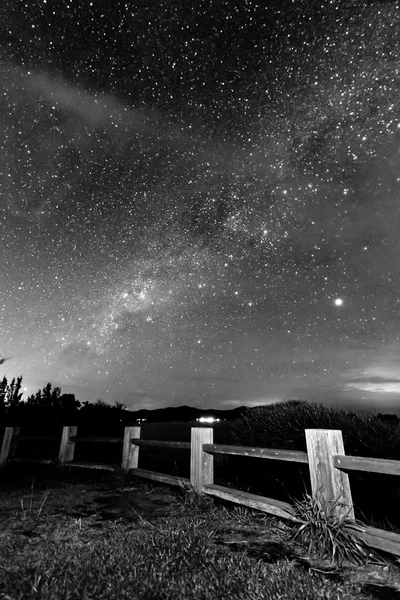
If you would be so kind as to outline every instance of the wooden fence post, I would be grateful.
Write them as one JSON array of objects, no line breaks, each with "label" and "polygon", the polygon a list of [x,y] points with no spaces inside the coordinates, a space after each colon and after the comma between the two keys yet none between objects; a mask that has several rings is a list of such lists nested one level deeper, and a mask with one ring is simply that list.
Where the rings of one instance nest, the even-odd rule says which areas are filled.
[{"label": "wooden fence post", "polygon": [[204,484],[213,484],[214,476],[213,469],[214,463],[212,454],[209,454],[203,451],[202,444],[213,444],[213,428],[208,428],[196,427],[191,429],[191,455],[190,478],[190,482],[196,491],[201,493]]},{"label": "wooden fence post", "polygon": [[137,426],[129,426],[125,427],[124,434],[123,447],[122,460],[121,467],[123,471],[127,472],[131,469],[135,469],[138,468],[139,448],[140,447],[130,442],[132,438],[140,438],[141,428]]},{"label": "wooden fence post", "polygon": [[77,435],[78,426],[64,426],[62,431],[62,435],[59,453],[59,460],[62,465],[68,462],[73,460],[74,456],[75,448],[75,441],[70,440],[70,437]]},{"label": "wooden fence post", "polygon": [[345,517],[354,520],[355,518],[350,485],[349,478],[347,474],[334,467],[332,458],[336,455],[345,455],[342,434],[341,430],[315,429],[305,429],[312,493],[313,497],[317,498],[322,496],[327,503],[332,506],[335,515],[339,518]]},{"label": "wooden fence post", "polygon": [[6,463],[10,459],[14,456],[19,434],[20,428],[18,427],[8,427],[5,428],[3,440],[0,455],[0,468],[5,467]]}]

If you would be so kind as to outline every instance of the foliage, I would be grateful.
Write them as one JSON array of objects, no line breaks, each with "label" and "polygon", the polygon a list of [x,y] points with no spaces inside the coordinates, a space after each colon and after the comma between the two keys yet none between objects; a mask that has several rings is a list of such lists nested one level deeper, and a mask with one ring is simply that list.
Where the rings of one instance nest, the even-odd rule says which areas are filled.
[{"label": "foliage", "polygon": [[8,383],[6,376],[0,383],[0,423],[8,426],[17,425],[25,428],[33,426],[50,429],[66,425],[78,425],[84,433],[85,428],[95,425],[97,433],[101,434],[102,425],[109,435],[121,422],[125,406],[117,401],[113,407],[100,399],[95,403],[86,402],[82,403],[76,399],[74,394],[61,393],[61,387],[55,387],[49,382],[42,389],[31,395],[25,400],[21,391],[22,381],[22,375]]},{"label": "foliage", "polygon": [[357,538],[347,526],[351,523],[351,529],[355,529],[362,524],[344,517],[340,518],[335,515],[336,503],[329,503],[321,496],[317,498],[307,494],[302,501],[294,500],[296,515],[303,523],[297,527],[292,539],[305,546],[309,554],[323,558],[329,558],[332,564],[341,566],[344,562],[357,565],[364,564],[369,560],[370,551],[359,538]]},{"label": "foliage", "polygon": [[380,458],[397,459],[400,455],[400,427],[396,427],[368,413],[358,413],[342,409],[328,407],[323,404],[293,400],[286,402],[280,402],[272,405],[256,407],[248,411],[232,425],[232,434],[236,443],[240,445],[307,451],[304,430],[310,428],[321,428],[341,430],[347,454]]},{"label": "foliage", "polygon": [[197,492],[191,484],[183,480],[179,482],[179,488],[181,492],[183,499],[185,505],[197,510],[200,512],[205,512],[209,511],[215,505],[211,497],[205,494],[201,494]]},{"label": "foliage", "polygon": [[6,409],[12,409],[20,404],[22,397],[21,389],[22,381],[22,375],[16,379],[14,377],[11,382],[12,383],[8,383],[7,379],[8,378],[4,377],[0,384],[0,405]]},{"label": "foliage", "polygon": [[40,516],[43,511],[47,501],[50,494],[50,490],[45,490],[42,494],[38,502],[35,501],[34,494],[35,479],[33,477],[29,497],[20,497],[20,503],[21,513],[22,519],[26,519],[33,514]]}]

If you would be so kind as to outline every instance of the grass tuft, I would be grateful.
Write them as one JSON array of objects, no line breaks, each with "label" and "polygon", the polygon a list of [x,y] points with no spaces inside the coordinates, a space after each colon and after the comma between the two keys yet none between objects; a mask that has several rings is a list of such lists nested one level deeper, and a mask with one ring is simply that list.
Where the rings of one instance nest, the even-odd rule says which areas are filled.
[{"label": "grass tuft", "polygon": [[30,515],[36,514],[37,516],[41,515],[48,500],[50,492],[49,490],[45,490],[42,494],[38,502],[35,501],[35,478],[33,478],[30,488],[30,493],[27,502],[25,497],[21,497],[19,501],[22,515],[22,518],[26,518]]},{"label": "grass tuft", "polygon": [[292,539],[306,548],[308,553],[312,556],[317,556],[324,559],[329,559],[332,565],[342,566],[343,564],[362,565],[367,563],[371,555],[370,549],[346,527],[351,524],[353,530],[363,523],[351,520],[346,517],[337,517],[335,512],[338,502],[328,503],[322,496],[316,497],[306,494],[302,501],[294,500],[296,515],[302,522],[296,529]]},{"label": "grass tuft", "polygon": [[191,484],[184,481],[180,481],[179,488],[183,498],[184,505],[189,506],[193,509],[195,509],[200,512],[209,511],[214,507],[214,503],[211,497],[204,494],[198,493]]}]

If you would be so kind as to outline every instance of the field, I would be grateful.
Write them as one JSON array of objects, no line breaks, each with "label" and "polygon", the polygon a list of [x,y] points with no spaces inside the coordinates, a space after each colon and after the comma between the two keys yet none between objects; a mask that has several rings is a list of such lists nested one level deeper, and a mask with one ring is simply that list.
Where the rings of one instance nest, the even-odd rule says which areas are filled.
[{"label": "field", "polygon": [[88,471],[69,474],[45,467],[32,471],[17,465],[8,467],[2,475],[0,498],[0,600],[35,599],[41,600],[82,599],[180,600],[229,598],[233,600],[351,599],[400,598],[400,572],[396,562],[375,559],[374,564],[356,566],[349,563],[339,566],[308,553],[305,547],[293,540],[293,526],[260,513],[215,502],[208,498],[197,495],[188,487],[176,488],[146,484],[133,477],[100,476]]}]

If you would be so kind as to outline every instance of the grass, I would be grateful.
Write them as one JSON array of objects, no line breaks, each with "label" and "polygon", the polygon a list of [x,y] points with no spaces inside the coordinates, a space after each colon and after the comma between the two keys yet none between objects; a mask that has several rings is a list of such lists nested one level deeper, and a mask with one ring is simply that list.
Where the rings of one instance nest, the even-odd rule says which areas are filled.
[{"label": "grass", "polygon": [[21,496],[20,501],[20,505],[23,518],[34,510],[39,517],[42,513],[45,505],[48,499],[49,494],[49,490],[45,490],[42,495],[38,503],[38,506],[34,506],[34,496],[35,482],[35,478],[32,478],[32,481],[29,497]]},{"label": "grass", "polygon": [[337,517],[335,513],[336,503],[328,503],[322,495],[316,498],[306,494],[302,501],[294,500],[296,515],[302,522],[293,535],[292,540],[297,540],[307,549],[307,553],[311,555],[329,559],[332,565],[342,566],[347,563],[357,565],[366,564],[372,557],[379,559],[369,548],[346,527],[350,522],[353,530],[364,523],[349,520],[345,517]]},{"label": "grass", "polygon": [[[194,493],[188,486],[172,490],[167,486],[144,483],[134,478],[123,481],[125,488],[146,499],[158,498],[172,508],[164,517],[152,518],[132,507],[131,518],[115,515],[113,520],[99,519],[98,513],[85,512],[82,507],[93,502],[99,494],[115,493],[118,482],[110,476],[88,480],[83,477],[83,481],[51,480],[42,481],[38,479],[23,487],[7,481],[0,492],[0,600],[73,600],[77,599],[184,600],[209,600],[223,598],[234,600],[289,600],[301,598],[305,600],[363,600],[381,597],[385,585],[392,583],[390,599],[395,600],[397,592],[393,585],[400,582],[396,567],[350,567],[334,572],[316,568],[308,549],[309,540],[314,538],[314,530],[305,528],[296,536],[292,526],[259,512],[232,505],[217,504],[208,498]],[[312,512],[312,506],[302,510]],[[381,596],[374,595],[378,588]]]}]

